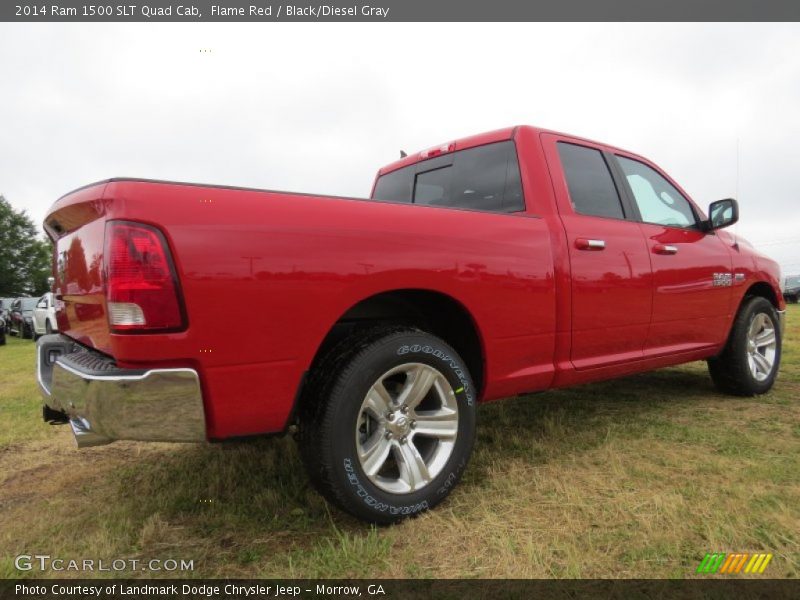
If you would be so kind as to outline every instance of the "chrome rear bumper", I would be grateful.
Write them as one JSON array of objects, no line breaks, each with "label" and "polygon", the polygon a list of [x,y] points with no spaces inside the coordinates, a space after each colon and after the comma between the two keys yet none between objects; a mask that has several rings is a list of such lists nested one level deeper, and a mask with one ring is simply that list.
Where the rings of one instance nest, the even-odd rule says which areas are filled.
[{"label": "chrome rear bumper", "polygon": [[58,413],[63,413],[70,424],[79,448],[105,444],[118,440],[197,442],[206,441],[206,428],[201,389],[197,371],[187,368],[153,369],[139,370],[121,369],[109,358],[79,345],[63,335],[55,334],[41,337],[37,344],[37,376],[45,406]]},{"label": "chrome rear bumper", "polygon": [[786,311],[784,310],[782,311],[777,311],[777,312],[779,323],[778,322],[780,333],[781,333],[781,337],[782,339],[785,329]]}]

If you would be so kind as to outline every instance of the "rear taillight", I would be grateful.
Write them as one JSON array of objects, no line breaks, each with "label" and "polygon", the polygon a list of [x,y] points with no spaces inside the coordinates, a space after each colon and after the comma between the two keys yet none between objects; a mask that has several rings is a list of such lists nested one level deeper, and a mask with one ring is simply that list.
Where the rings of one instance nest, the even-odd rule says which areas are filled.
[{"label": "rear taillight", "polygon": [[108,221],[105,238],[106,292],[109,325],[112,331],[125,332],[180,329],[185,327],[178,284],[169,249],[161,232],[155,228],[144,224],[122,221]]}]

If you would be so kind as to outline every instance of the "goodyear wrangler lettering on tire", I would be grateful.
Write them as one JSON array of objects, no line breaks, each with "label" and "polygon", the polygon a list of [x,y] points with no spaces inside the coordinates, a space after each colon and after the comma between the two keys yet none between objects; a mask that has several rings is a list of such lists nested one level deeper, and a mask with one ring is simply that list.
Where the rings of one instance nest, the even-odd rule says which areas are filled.
[{"label": "goodyear wrangler lettering on tire", "polygon": [[332,503],[359,518],[379,524],[390,524],[432,508],[446,497],[457,484],[467,464],[472,449],[475,429],[475,403],[470,375],[457,353],[443,341],[428,333],[404,327],[383,328],[357,332],[332,349],[309,380],[309,393],[304,397],[298,439],[302,456],[313,484]]},{"label": "goodyear wrangler lettering on tire", "polygon": [[410,352],[421,352],[429,354],[446,362],[451,366],[462,384],[461,389],[465,395],[469,404],[472,405],[474,401],[470,384],[463,371],[454,359],[440,350],[431,348],[430,346],[422,346],[416,345],[414,346],[402,346],[397,351],[397,355],[404,355]]},{"label": "goodyear wrangler lettering on tire", "polygon": [[366,491],[359,481],[351,459],[345,459],[344,462],[345,469],[348,473],[348,479],[351,485],[356,486],[358,495],[370,508],[384,512],[388,511],[393,515],[409,515],[429,509],[427,500],[412,506],[395,506],[379,502]]}]

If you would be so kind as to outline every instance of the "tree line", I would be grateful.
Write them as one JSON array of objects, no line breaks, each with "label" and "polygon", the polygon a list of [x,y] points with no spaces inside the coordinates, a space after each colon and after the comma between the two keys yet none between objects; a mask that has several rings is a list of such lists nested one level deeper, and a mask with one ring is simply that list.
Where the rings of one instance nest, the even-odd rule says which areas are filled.
[{"label": "tree line", "polygon": [[49,291],[48,279],[52,271],[52,244],[40,237],[33,221],[24,210],[16,211],[6,199],[0,194],[0,297],[39,296]]}]

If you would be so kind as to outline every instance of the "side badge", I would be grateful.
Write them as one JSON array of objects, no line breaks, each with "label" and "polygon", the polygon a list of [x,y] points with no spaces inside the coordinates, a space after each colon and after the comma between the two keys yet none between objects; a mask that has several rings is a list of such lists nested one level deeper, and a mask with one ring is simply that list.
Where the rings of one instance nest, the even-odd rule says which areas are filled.
[{"label": "side badge", "polygon": [[713,287],[728,287],[732,285],[733,277],[732,273],[726,272],[728,273],[713,273]]}]

